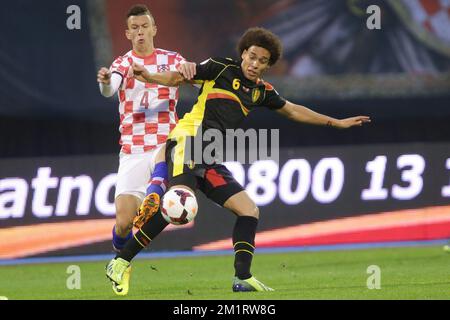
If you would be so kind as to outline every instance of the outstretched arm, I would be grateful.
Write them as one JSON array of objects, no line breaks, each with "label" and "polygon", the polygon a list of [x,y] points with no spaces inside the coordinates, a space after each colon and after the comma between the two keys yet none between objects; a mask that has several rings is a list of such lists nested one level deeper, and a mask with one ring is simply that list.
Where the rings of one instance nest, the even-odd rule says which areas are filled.
[{"label": "outstretched arm", "polygon": [[286,104],[282,108],[277,111],[278,112],[289,119],[294,121],[299,122],[315,125],[329,126],[334,127],[341,129],[345,129],[354,126],[361,126],[365,123],[371,122],[370,117],[366,116],[359,116],[342,119],[336,119],[316,112],[308,108],[301,105],[294,104],[286,100]]},{"label": "outstretched arm", "polygon": [[144,66],[134,63],[130,69],[129,68],[130,75],[140,81],[150,83],[154,83],[166,86],[178,86],[183,83],[188,83],[192,78],[195,74],[195,63],[185,62],[179,69],[179,71],[173,71],[158,73],[150,73]]}]

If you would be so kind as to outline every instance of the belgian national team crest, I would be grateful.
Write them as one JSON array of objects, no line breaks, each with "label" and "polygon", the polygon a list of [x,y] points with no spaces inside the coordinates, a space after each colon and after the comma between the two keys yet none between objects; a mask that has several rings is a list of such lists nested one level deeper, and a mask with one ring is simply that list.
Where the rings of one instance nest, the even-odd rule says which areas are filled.
[{"label": "belgian national team crest", "polygon": [[254,88],[252,91],[252,102],[255,103],[257,102],[260,97],[260,93],[261,95],[259,88]]}]

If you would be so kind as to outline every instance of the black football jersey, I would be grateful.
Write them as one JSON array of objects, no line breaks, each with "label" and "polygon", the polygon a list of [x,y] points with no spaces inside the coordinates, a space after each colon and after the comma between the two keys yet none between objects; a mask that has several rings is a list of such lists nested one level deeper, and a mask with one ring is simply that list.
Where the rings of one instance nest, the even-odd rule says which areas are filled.
[{"label": "black football jersey", "polygon": [[258,108],[264,107],[275,110],[283,107],[286,102],[271,85],[267,82],[260,80],[256,83],[246,78],[243,73],[241,68],[240,63],[228,58],[211,58],[196,66],[196,75],[194,79],[197,83],[201,83],[201,88],[196,102],[191,111],[182,118],[169,136],[169,138],[174,138],[181,135],[195,136],[198,128],[201,126],[203,131],[212,128],[217,129],[223,132],[227,129],[236,129],[244,118],[252,111]]}]

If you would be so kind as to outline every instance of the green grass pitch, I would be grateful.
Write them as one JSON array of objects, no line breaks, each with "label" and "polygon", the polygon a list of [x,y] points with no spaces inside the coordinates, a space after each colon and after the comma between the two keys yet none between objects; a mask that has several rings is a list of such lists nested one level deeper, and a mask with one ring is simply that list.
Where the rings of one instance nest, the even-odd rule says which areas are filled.
[{"label": "green grass pitch", "polygon": [[[252,271],[257,278],[277,291],[268,293],[232,293],[231,288],[231,281],[233,274],[233,256],[208,256],[183,258],[150,259],[134,260],[132,269],[130,291],[127,297],[119,297],[115,296],[104,274],[104,266],[107,262],[88,262],[41,264],[12,266],[0,266],[0,295],[12,299],[156,299],[173,300],[210,299],[214,300],[249,299],[281,299],[285,300],[300,299],[450,299],[450,254],[444,252],[441,247],[429,247],[390,248],[341,251],[333,251],[260,254],[255,255]],[[72,264],[80,267],[81,289],[67,289],[67,280],[72,275],[67,273],[67,268]],[[381,271],[380,289],[368,289],[367,281],[371,274],[366,273],[370,265],[377,265]]]}]

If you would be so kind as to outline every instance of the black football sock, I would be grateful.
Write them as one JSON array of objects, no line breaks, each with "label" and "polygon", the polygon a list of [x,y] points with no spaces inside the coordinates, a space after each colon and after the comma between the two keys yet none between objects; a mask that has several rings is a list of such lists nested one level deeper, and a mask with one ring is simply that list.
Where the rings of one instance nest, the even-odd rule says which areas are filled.
[{"label": "black football sock", "polygon": [[134,236],[127,242],[125,246],[115,258],[121,258],[125,260],[130,261],[144,248],[158,235],[161,233],[168,224],[161,214],[160,210],[148,220]]},{"label": "black football sock", "polygon": [[233,234],[233,243],[235,254],[234,269],[235,267],[235,276],[242,280],[247,279],[251,277],[250,269],[255,247],[254,241],[255,237],[258,220],[257,218],[249,216],[238,216],[234,227]]}]

